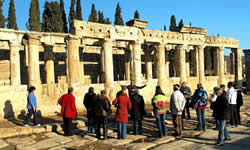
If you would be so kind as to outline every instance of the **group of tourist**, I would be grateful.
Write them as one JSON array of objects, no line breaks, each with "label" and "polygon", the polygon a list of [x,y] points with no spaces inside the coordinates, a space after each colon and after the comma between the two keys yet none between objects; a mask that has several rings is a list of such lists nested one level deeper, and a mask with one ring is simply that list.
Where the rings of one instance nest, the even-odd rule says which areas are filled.
[{"label": "group of tourist", "polygon": [[[161,87],[157,86],[155,90],[155,94],[151,102],[158,129],[158,136],[160,137],[167,136],[167,129],[165,123],[166,116],[168,108],[168,103],[170,102],[170,111],[172,115],[173,126],[175,127],[175,135],[180,136],[183,129],[183,119],[185,119],[187,114],[187,119],[191,119],[190,111],[190,107],[196,110],[198,123],[195,130],[202,131],[206,131],[206,124],[205,111],[208,101],[211,103],[210,107],[213,111],[213,116],[216,121],[216,128],[219,132],[217,145],[223,145],[225,140],[231,140],[227,127],[226,122],[229,119],[231,127],[235,127],[240,124],[240,108],[243,104],[243,101],[241,91],[238,87],[231,82],[228,83],[228,91],[225,90],[225,85],[220,85],[220,88],[216,87],[214,88],[214,92],[209,100],[207,92],[203,88],[202,84],[198,84],[193,96],[191,89],[188,87],[186,82],[182,82],[181,86],[177,84],[173,85],[173,92],[168,102],[168,99],[162,91]],[[133,131],[134,135],[143,135],[142,125],[142,121],[146,113],[144,99],[142,95],[140,95],[138,90],[144,88],[146,85],[140,87],[135,85],[134,81],[131,81],[131,85],[127,86],[120,86],[123,88],[116,94],[116,98],[112,101],[112,105],[116,108],[115,119],[117,123],[117,135],[118,139],[125,139],[127,135],[127,125],[130,112],[130,117],[133,121]],[[103,127],[103,138],[107,140],[107,118],[112,112],[110,101],[107,96],[105,91],[103,90],[98,94],[94,93],[94,88],[90,87],[84,98],[83,103],[86,108],[87,114],[87,124],[89,133],[96,133],[96,137],[100,139],[101,135],[100,128]],[[61,111],[60,115],[63,117],[64,125],[64,132],[65,136],[72,136],[72,118],[77,118],[77,112],[75,104],[75,98],[73,95],[73,88],[68,88],[68,94],[63,95],[58,102],[61,106]],[[29,113],[25,121],[25,125],[27,127],[32,115],[34,116],[34,125],[38,126],[41,125],[37,123],[36,114],[37,107],[35,94],[34,96],[35,87],[29,87],[28,103],[27,106]]]}]

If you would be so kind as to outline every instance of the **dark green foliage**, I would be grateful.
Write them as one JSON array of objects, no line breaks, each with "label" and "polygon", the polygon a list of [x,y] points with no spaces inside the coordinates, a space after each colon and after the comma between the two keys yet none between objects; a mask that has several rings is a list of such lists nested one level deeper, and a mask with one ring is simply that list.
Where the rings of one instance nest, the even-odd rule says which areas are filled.
[{"label": "dark green foliage", "polygon": [[64,7],[64,1],[62,0],[60,0],[60,6],[61,12],[63,23],[63,29],[64,33],[68,33],[67,21],[66,16],[65,10]]},{"label": "dark green foliage", "polygon": [[40,18],[40,14],[39,1],[37,0],[32,0],[30,5],[29,14],[29,20],[28,29],[31,31],[35,31],[40,32],[41,30],[40,24],[41,26]]},{"label": "dark green foliage", "polygon": [[98,11],[98,23],[102,23],[103,25],[104,21],[104,16],[103,12]]},{"label": "dark green foliage", "polygon": [[134,14],[134,19],[140,19],[140,17],[138,16],[140,16],[138,11],[136,10]]},{"label": "dark green foliage", "polygon": [[75,6],[75,0],[71,0],[71,3],[69,15],[69,32],[72,33],[73,33],[73,22],[75,18],[76,20]]},{"label": "dark green foliage", "polygon": [[8,17],[8,21],[7,28],[9,29],[13,29],[18,30],[17,24],[16,21],[16,14],[15,9],[14,0],[10,0],[9,9]]},{"label": "dark green foliage", "polygon": [[115,14],[115,20],[114,24],[117,25],[124,25],[124,24],[121,14],[121,9],[118,1]]},{"label": "dark green foliage", "polygon": [[3,13],[2,7],[3,5],[4,0],[0,0],[0,28],[5,28],[5,21],[6,21],[4,16]]},{"label": "dark green foliage", "polygon": [[192,26],[192,23],[190,21],[189,25]]},{"label": "dark green foliage", "polygon": [[166,25],[164,25],[164,31],[166,31]]},{"label": "dark green foliage", "polygon": [[79,20],[83,20],[82,15],[81,4],[81,0],[77,0],[76,11],[76,19]]},{"label": "dark green foliage", "polygon": [[89,22],[97,22],[97,12],[95,8],[95,6],[96,5],[92,4],[91,12],[88,19]]},{"label": "dark green foliage", "polygon": [[171,31],[175,31],[176,29],[176,19],[174,15],[171,16],[171,17],[169,30]]},{"label": "dark green foliage", "polygon": [[178,28],[180,29],[184,26],[182,18],[179,23]]},{"label": "dark green foliage", "polygon": [[45,3],[43,15],[42,24],[42,31],[45,32],[59,32],[63,33],[64,31],[63,27],[63,23],[61,11],[59,3],[56,1],[48,2],[46,1]]},{"label": "dark green foliage", "polygon": [[109,18],[110,17],[104,19],[104,24],[111,24],[111,22]]}]

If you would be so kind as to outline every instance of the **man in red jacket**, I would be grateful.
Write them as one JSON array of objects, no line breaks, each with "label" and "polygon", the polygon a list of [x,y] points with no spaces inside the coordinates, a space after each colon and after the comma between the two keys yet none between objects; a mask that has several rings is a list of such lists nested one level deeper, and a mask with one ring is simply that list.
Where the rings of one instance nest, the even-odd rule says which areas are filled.
[{"label": "man in red jacket", "polygon": [[122,94],[113,101],[112,104],[116,106],[117,108],[115,120],[116,120],[118,127],[118,139],[122,138],[123,139],[127,138],[126,137],[127,131],[128,115],[128,109],[131,110],[132,106],[131,102],[129,98],[126,93],[126,88],[123,88],[122,90]]},{"label": "man in red jacket", "polygon": [[77,112],[75,104],[75,98],[72,94],[73,90],[73,88],[69,88],[68,90],[68,94],[64,94],[59,100],[58,103],[62,106],[60,115],[63,117],[64,125],[64,135],[67,136],[72,136],[72,118],[76,118],[77,114]]}]

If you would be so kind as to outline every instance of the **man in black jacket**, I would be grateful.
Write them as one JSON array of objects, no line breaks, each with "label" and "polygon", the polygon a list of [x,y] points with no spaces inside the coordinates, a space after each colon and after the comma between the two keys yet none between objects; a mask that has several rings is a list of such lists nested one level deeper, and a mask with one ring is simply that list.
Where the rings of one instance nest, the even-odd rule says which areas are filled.
[{"label": "man in black jacket", "polygon": [[243,104],[243,102],[242,89],[238,88],[238,85],[236,84],[235,83],[234,87],[237,92],[237,101],[236,99],[237,102],[236,107],[237,117],[238,115],[238,120],[237,124],[240,125],[241,123],[240,108]]},{"label": "man in black jacket", "polygon": [[214,114],[217,121],[219,132],[217,143],[218,147],[219,146],[223,145],[225,140],[231,140],[231,138],[228,131],[226,124],[226,120],[230,119],[229,118],[229,104],[227,98],[223,95],[223,91],[221,89],[216,92],[216,93],[218,97],[217,98],[215,106],[215,112]]},{"label": "man in black jacket", "polygon": [[184,109],[182,115],[182,116],[185,120],[185,111],[186,111],[188,119],[191,119],[190,111],[189,108],[190,98],[192,94],[192,92],[190,88],[191,87],[188,87],[186,82],[183,82],[181,86],[180,90],[184,96],[186,101]]},{"label": "man in black jacket", "polygon": [[95,133],[95,129],[94,116],[94,111],[97,98],[96,94],[94,92],[94,88],[92,87],[90,87],[88,93],[86,93],[84,98],[84,102],[83,102],[87,111],[88,125],[88,132],[91,133]]}]

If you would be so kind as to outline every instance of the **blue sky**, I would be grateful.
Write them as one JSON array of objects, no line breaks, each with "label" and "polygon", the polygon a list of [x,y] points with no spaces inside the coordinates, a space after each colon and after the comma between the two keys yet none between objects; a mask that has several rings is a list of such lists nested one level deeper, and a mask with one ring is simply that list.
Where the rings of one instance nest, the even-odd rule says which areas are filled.
[{"label": "blue sky", "polygon": [[[116,5],[118,1],[119,1],[122,9],[122,15],[125,22],[133,18],[134,12],[136,10],[138,10],[140,14],[140,18],[149,21],[148,28],[153,29],[163,29],[164,23],[168,29],[169,24],[171,15],[175,14],[178,23],[180,19],[184,19],[184,24],[188,24],[192,21],[192,25],[208,29],[208,35],[215,35],[220,34],[220,36],[231,37],[239,38],[240,48],[246,49],[250,48],[250,0],[179,0],[177,1],[173,0],[103,0],[81,0],[82,5],[82,9],[83,19],[86,21],[90,12],[92,2],[95,3],[96,9],[103,11],[105,17],[110,17],[113,23]],[[18,26],[20,30],[26,30],[25,24],[28,19],[30,3],[31,0],[15,0],[16,13]],[[8,15],[9,0],[5,0],[3,8],[4,14],[6,18]],[[64,0],[66,13],[68,15],[71,0]],[[42,15],[45,0],[39,0],[40,4],[40,10]],[[55,0],[47,0],[48,1],[57,1]]]}]

